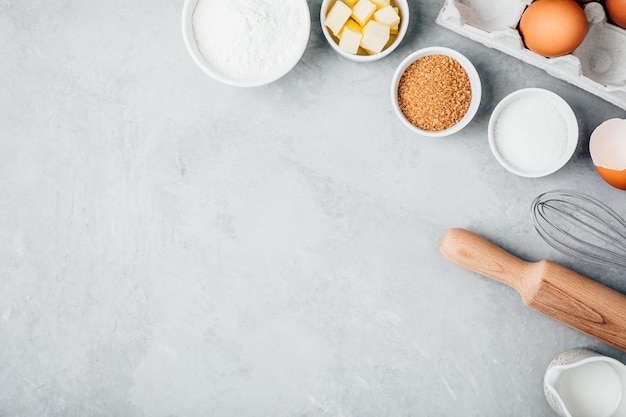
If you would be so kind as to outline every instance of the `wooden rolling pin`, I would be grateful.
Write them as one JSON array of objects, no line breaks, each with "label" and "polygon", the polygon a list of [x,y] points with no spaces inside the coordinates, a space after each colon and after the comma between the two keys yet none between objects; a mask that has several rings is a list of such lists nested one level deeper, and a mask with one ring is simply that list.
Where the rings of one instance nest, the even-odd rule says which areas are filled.
[{"label": "wooden rolling pin", "polygon": [[609,288],[593,280],[551,261],[527,262],[515,256],[477,235],[464,229],[449,229],[445,234],[439,246],[445,257],[459,266],[506,284],[519,292],[526,305],[556,320],[619,349],[626,351],[626,295]]}]

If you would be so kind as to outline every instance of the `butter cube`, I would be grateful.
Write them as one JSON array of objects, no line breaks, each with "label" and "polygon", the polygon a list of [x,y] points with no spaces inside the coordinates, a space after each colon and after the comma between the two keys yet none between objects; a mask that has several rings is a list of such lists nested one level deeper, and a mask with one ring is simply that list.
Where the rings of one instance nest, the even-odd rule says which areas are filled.
[{"label": "butter cube", "polygon": [[390,0],[371,0],[375,5],[377,9],[381,9],[385,7],[390,5]]},{"label": "butter cube", "polygon": [[362,37],[361,28],[354,20],[350,19],[344,27],[341,34],[339,44],[340,49],[348,53],[352,54],[356,54],[358,51]]},{"label": "butter cube", "polygon": [[384,25],[374,20],[370,20],[363,28],[363,36],[361,40],[361,45],[368,53],[373,54],[381,52],[384,47],[389,40],[390,30],[389,26]]},{"label": "butter cube", "polygon": [[372,16],[376,10],[376,6],[369,0],[359,0],[356,4],[352,9],[352,18],[358,23],[362,26],[365,26]]},{"label": "butter cube", "polygon": [[355,32],[362,33],[362,27],[356,21],[351,18],[350,17],[344,26],[344,28],[351,30]]},{"label": "butter cube", "polygon": [[398,25],[400,20],[400,16],[396,12],[392,6],[387,6],[377,10],[374,14],[374,19],[378,22],[391,27]]},{"label": "butter cube", "polygon": [[[397,35],[399,32],[400,21],[396,25],[391,27],[390,30],[390,34],[393,35]],[[400,16],[399,8],[397,7],[393,7],[393,8],[398,16]]]},{"label": "butter cube", "polygon": [[338,0],[332,7],[327,15],[324,24],[331,30],[333,34],[338,35],[344,25],[349,18],[352,12],[351,8],[342,1]]},{"label": "butter cube", "polygon": [[337,35],[337,37],[341,38],[343,31],[347,28],[355,32],[361,33],[362,35],[362,27],[355,21],[351,18],[349,18],[340,31]]},{"label": "butter cube", "polygon": [[341,0],[350,7],[352,8],[357,2],[359,0]]}]

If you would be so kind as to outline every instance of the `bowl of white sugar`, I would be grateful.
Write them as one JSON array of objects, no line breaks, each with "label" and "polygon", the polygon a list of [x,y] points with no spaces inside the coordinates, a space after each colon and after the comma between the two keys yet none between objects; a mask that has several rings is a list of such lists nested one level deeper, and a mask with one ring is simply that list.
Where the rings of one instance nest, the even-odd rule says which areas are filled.
[{"label": "bowl of white sugar", "polygon": [[571,158],[577,147],[579,135],[577,119],[572,109],[564,99],[551,91],[539,88],[528,88],[513,92],[500,101],[489,118],[488,137],[490,148],[497,161],[510,172],[523,177],[536,178],[550,175],[564,166]]},{"label": "bowl of white sugar", "polygon": [[289,72],[300,60],[307,46],[310,34],[310,14],[307,0],[185,0],[182,15],[183,38],[189,53],[198,66],[206,73],[216,80],[229,85],[240,87],[252,87],[264,85],[277,80]]}]

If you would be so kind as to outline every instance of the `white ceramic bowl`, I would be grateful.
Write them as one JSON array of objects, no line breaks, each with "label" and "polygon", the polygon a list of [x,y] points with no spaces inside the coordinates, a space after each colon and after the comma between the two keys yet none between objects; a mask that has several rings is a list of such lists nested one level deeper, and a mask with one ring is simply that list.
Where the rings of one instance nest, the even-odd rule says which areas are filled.
[{"label": "white ceramic bowl", "polygon": [[[575,151],[578,144],[579,132],[577,119],[572,109],[564,99],[551,91],[539,88],[527,88],[513,92],[501,100],[493,111],[489,121],[488,130],[488,139],[491,150],[497,161],[510,172],[523,177],[536,178],[550,175],[564,166],[571,158]],[[544,100],[552,105],[553,112],[555,117],[561,116],[566,129],[566,141],[563,152],[552,157],[552,149],[547,148],[548,144],[533,142],[533,138],[539,137],[535,129],[541,129],[546,112],[539,112],[539,106],[534,106],[538,117],[533,119],[532,114],[515,114],[517,120],[516,124],[528,127],[528,133],[529,142],[520,144],[520,146],[528,145],[520,149],[526,154],[523,158],[541,161],[541,168],[527,166],[518,162],[514,163],[505,157],[506,152],[511,153],[511,150],[505,151],[500,149],[498,143],[503,139],[497,137],[498,131],[496,124],[500,117],[504,118],[503,112],[510,105],[520,102],[525,99]],[[510,108],[507,118],[511,118],[515,108]],[[516,158],[520,158],[522,152],[518,151]],[[545,117],[549,123],[553,117]],[[533,120],[525,120],[529,117]],[[551,152],[545,152],[546,148]]]},{"label": "white ceramic bowl", "polygon": [[367,54],[351,54],[346,52],[339,48],[338,41],[330,32],[324,23],[326,15],[336,0],[323,0],[321,5],[320,16],[320,22],[323,33],[327,41],[333,50],[343,57],[356,62],[372,62],[384,58],[397,48],[406,34],[409,22],[409,6],[407,0],[392,0],[393,5],[398,7],[401,20],[398,34],[393,38],[393,42],[387,48],[383,49],[380,53],[371,55]]},{"label": "white ceramic bowl", "polygon": [[[464,55],[457,51],[449,48],[436,46],[422,49],[411,54],[404,59],[397,68],[393,76],[391,86],[391,97],[393,109],[402,123],[414,132],[424,136],[433,137],[442,137],[451,135],[463,129],[474,117],[480,105],[482,90],[480,78],[477,71],[471,62]],[[443,55],[448,56],[456,60],[465,70],[469,78],[471,86],[472,96],[468,110],[459,122],[447,129],[439,131],[430,131],[419,128],[410,122],[406,117],[400,108],[398,101],[398,91],[400,79],[406,70],[411,64],[419,59],[431,55]]]},{"label": "white ceramic bowl", "polygon": [[310,35],[310,11],[306,0],[289,0],[297,3],[299,9],[299,13],[302,23],[298,32],[290,35],[294,45],[291,55],[285,60],[285,64],[281,67],[276,69],[271,73],[259,77],[249,78],[242,78],[221,71],[216,67],[214,63],[209,62],[201,53],[194,33],[193,20],[193,15],[199,0],[185,0],[182,13],[182,28],[184,41],[188,51],[195,62],[202,70],[216,80],[229,85],[240,87],[252,87],[264,85],[277,80],[289,72],[300,60],[307,46]]}]

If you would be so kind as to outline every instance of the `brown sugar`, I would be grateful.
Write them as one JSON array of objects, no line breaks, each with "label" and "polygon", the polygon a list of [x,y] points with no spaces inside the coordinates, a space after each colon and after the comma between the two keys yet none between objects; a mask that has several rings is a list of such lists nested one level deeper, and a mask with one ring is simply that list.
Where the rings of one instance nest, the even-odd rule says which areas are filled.
[{"label": "brown sugar", "polygon": [[410,123],[421,129],[429,131],[439,131],[447,129],[459,122],[468,111],[472,96],[471,85],[468,74],[458,61],[445,55],[436,54],[423,57],[409,65],[400,79],[398,90],[398,103],[401,110]]}]

